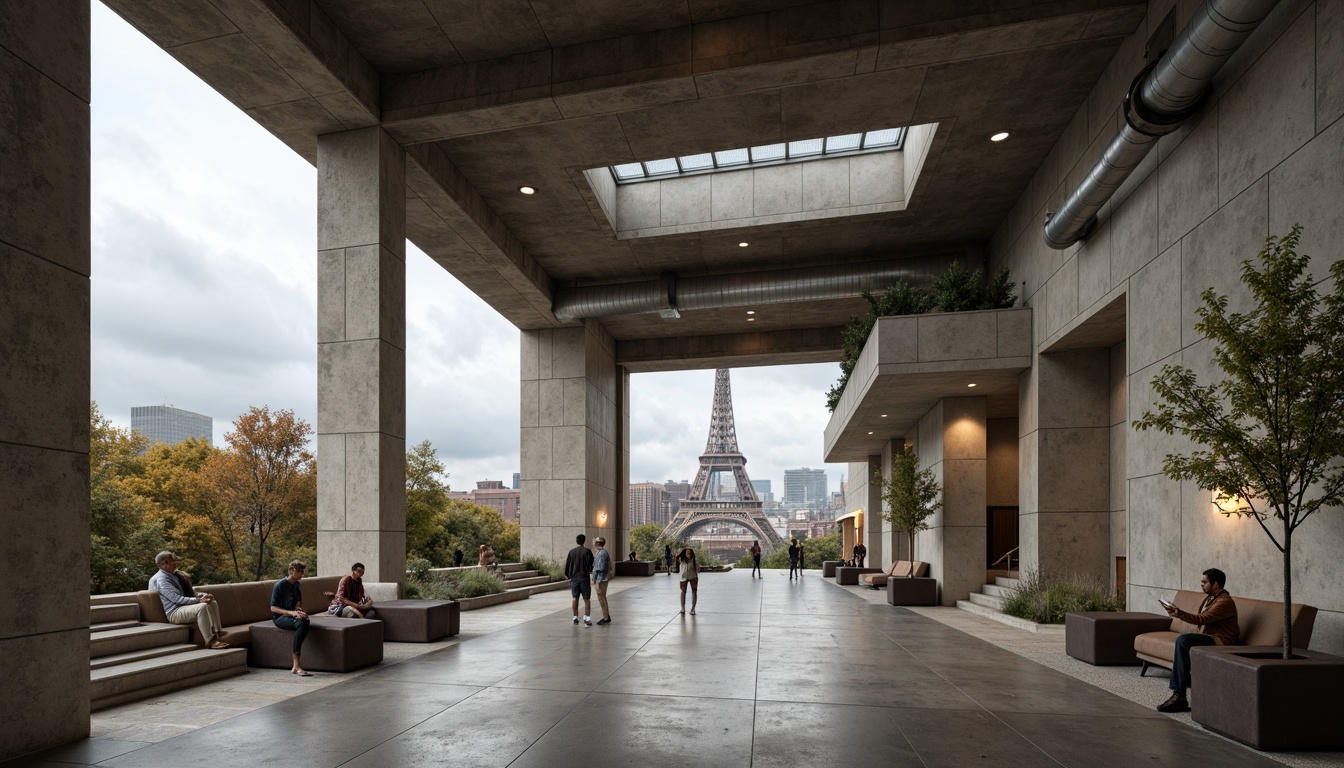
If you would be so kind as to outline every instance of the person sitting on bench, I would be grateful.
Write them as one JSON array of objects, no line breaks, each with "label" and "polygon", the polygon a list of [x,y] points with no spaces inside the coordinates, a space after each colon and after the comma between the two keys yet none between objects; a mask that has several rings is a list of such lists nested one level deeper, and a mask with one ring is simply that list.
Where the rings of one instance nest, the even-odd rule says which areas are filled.
[{"label": "person sitting on bench", "polygon": [[357,562],[352,567],[349,575],[342,577],[327,613],[336,617],[372,619],[375,613],[372,599],[365,593],[362,583],[362,577],[365,572],[365,565]]},{"label": "person sitting on bench", "polygon": [[300,676],[311,676],[301,665],[301,649],[310,627],[309,617],[302,608],[302,598],[300,582],[306,570],[306,565],[297,559],[289,563],[287,577],[276,582],[272,591],[270,610],[273,616],[273,623],[280,628],[294,631],[292,646],[293,664],[291,673]]},{"label": "person sitting on bench", "polygon": [[1197,613],[1191,614],[1163,600],[1162,605],[1168,615],[1198,627],[1196,632],[1180,634],[1175,641],[1170,688],[1172,693],[1169,699],[1157,707],[1157,711],[1167,713],[1191,711],[1185,692],[1191,687],[1190,666],[1190,649],[1195,646],[1220,645],[1236,645],[1240,635],[1235,602],[1225,588],[1226,576],[1222,570],[1212,568],[1202,572],[1201,589],[1207,596]]}]

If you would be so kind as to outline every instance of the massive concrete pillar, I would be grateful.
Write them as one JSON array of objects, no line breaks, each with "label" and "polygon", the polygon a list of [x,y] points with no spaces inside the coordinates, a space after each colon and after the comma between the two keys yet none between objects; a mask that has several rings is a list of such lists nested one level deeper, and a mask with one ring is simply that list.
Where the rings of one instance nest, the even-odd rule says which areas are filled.
[{"label": "massive concrete pillar", "polygon": [[320,575],[342,574],[355,560],[365,563],[370,581],[405,581],[405,162],[403,149],[381,128],[374,127],[318,137],[318,566]]},{"label": "massive concrete pillar", "polygon": [[1111,516],[1110,479],[1111,409],[1110,350],[1100,349],[1040,354],[1034,367],[1023,374],[1020,390],[1020,482],[1019,541],[1022,567],[1056,573],[1089,575],[1109,583],[1110,520]]},{"label": "massive concrete pillar", "polygon": [[521,331],[521,545],[523,554],[562,557],[573,544],[576,533],[585,533],[590,541],[604,535],[613,554],[619,558],[629,538],[626,517],[628,478],[628,373],[615,363],[613,338],[596,322],[589,320],[583,327]]},{"label": "massive concrete pillar", "polygon": [[[0,658],[5,659],[5,683],[0,688],[0,760],[87,736],[89,732],[89,452],[90,229],[89,198],[90,6],[77,0],[7,3],[0,12],[0,330],[0,472],[0,560],[15,578],[7,580],[3,619],[0,623]],[[41,578],[56,569],[60,578]]]},{"label": "massive concrete pillar", "polygon": [[890,565],[892,549],[890,545],[890,524],[885,522],[882,517],[881,483],[874,479],[877,472],[882,471],[882,456],[872,454],[867,461],[848,463],[849,476],[846,503],[846,513],[861,507],[864,511],[862,526],[862,540],[868,551],[866,563],[873,567],[886,567]]},{"label": "massive concrete pillar", "polygon": [[986,528],[987,426],[985,397],[944,398],[918,422],[915,449],[920,456],[920,469],[932,469],[943,489],[943,506],[930,521],[930,529],[917,536],[915,557],[930,563],[930,575],[938,579],[942,605],[952,605],[982,587],[986,574]]}]

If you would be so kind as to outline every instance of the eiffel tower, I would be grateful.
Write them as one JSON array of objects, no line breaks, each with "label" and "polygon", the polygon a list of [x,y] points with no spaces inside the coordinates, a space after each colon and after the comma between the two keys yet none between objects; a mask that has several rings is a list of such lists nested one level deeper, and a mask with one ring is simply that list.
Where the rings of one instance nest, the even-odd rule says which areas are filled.
[{"label": "eiffel tower", "polygon": [[[767,553],[782,547],[784,542],[763,513],[763,502],[757,497],[745,469],[746,460],[739,449],[735,431],[729,371],[721,368],[716,370],[714,399],[710,428],[705,452],[700,457],[700,466],[687,498],[681,501],[679,510],[664,531],[664,535],[675,540],[710,521],[722,521],[742,526],[753,532]],[[737,488],[737,500],[721,501],[708,498],[711,480],[718,472],[731,472]]]}]

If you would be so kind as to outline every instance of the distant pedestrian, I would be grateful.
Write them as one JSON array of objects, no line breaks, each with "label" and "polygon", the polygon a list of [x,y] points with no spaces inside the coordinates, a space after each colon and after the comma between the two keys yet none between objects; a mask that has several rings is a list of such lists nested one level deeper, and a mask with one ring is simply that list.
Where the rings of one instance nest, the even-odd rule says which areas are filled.
[{"label": "distant pedestrian", "polygon": [[464,558],[464,553],[460,546],[455,548],[453,553],[454,567],[460,567]]},{"label": "distant pedestrian", "polygon": [[584,604],[583,621],[585,625],[591,626],[590,610],[591,594],[590,578],[594,567],[594,554],[585,546],[586,538],[585,534],[578,534],[575,540],[577,545],[568,552],[565,567],[565,576],[569,579],[572,599],[572,623],[577,625],[579,621],[578,604],[581,596]]},{"label": "distant pedestrian", "polygon": [[856,566],[862,568],[866,557],[866,547],[861,543],[856,543],[853,548],[853,557]]},{"label": "distant pedestrian", "polygon": [[595,541],[596,550],[592,570],[592,579],[603,616],[597,623],[602,624],[610,624],[611,620],[607,598],[607,589],[612,572],[612,560],[609,553],[605,549],[606,540],[602,537],[597,537]]},{"label": "distant pedestrian", "polygon": [[800,540],[797,545],[798,553],[798,562],[797,566],[799,579],[803,578],[803,571],[805,567],[805,555],[803,542]]},{"label": "distant pedestrian", "polygon": [[694,550],[688,547],[680,552],[677,557],[680,573],[680,597],[681,613],[685,614],[686,589],[689,583],[692,593],[692,605],[690,614],[695,616],[695,609],[698,599],[698,565]]},{"label": "distant pedestrian", "polygon": [[752,568],[752,578],[762,578],[760,568],[762,550],[757,539],[749,549],[749,553],[751,554],[753,563]]},{"label": "distant pedestrian", "polygon": [[667,574],[670,576],[673,571],[673,554],[669,545],[665,545],[663,555],[666,565]]},{"label": "distant pedestrian", "polygon": [[798,570],[799,562],[800,548],[796,538],[791,538],[788,550],[789,560],[790,566],[789,577],[792,581]]}]

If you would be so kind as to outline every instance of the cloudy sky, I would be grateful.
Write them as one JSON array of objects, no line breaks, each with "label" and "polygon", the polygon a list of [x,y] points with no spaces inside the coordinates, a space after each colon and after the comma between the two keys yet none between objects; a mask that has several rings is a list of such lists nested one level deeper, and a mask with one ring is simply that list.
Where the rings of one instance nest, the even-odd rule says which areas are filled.
[{"label": "cloudy sky", "polygon": [[[92,29],[92,396],[115,423],[129,427],[131,406],[168,404],[213,416],[217,445],[236,417],[252,404],[289,409],[316,425],[315,171],[311,166],[98,2],[93,3]],[[497,394],[518,391],[518,331],[412,245],[408,244],[407,287],[407,444],[429,439],[448,468],[452,487],[465,490],[482,478],[510,480],[519,463],[518,399]],[[733,370],[737,432],[753,479],[771,479],[780,496],[784,469],[825,466],[835,491],[845,466],[822,464],[822,432],[828,419],[823,395],[839,373],[836,364]],[[712,400],[712,370],[632,376],[631,482],[691,479],[706,438]]]}]

